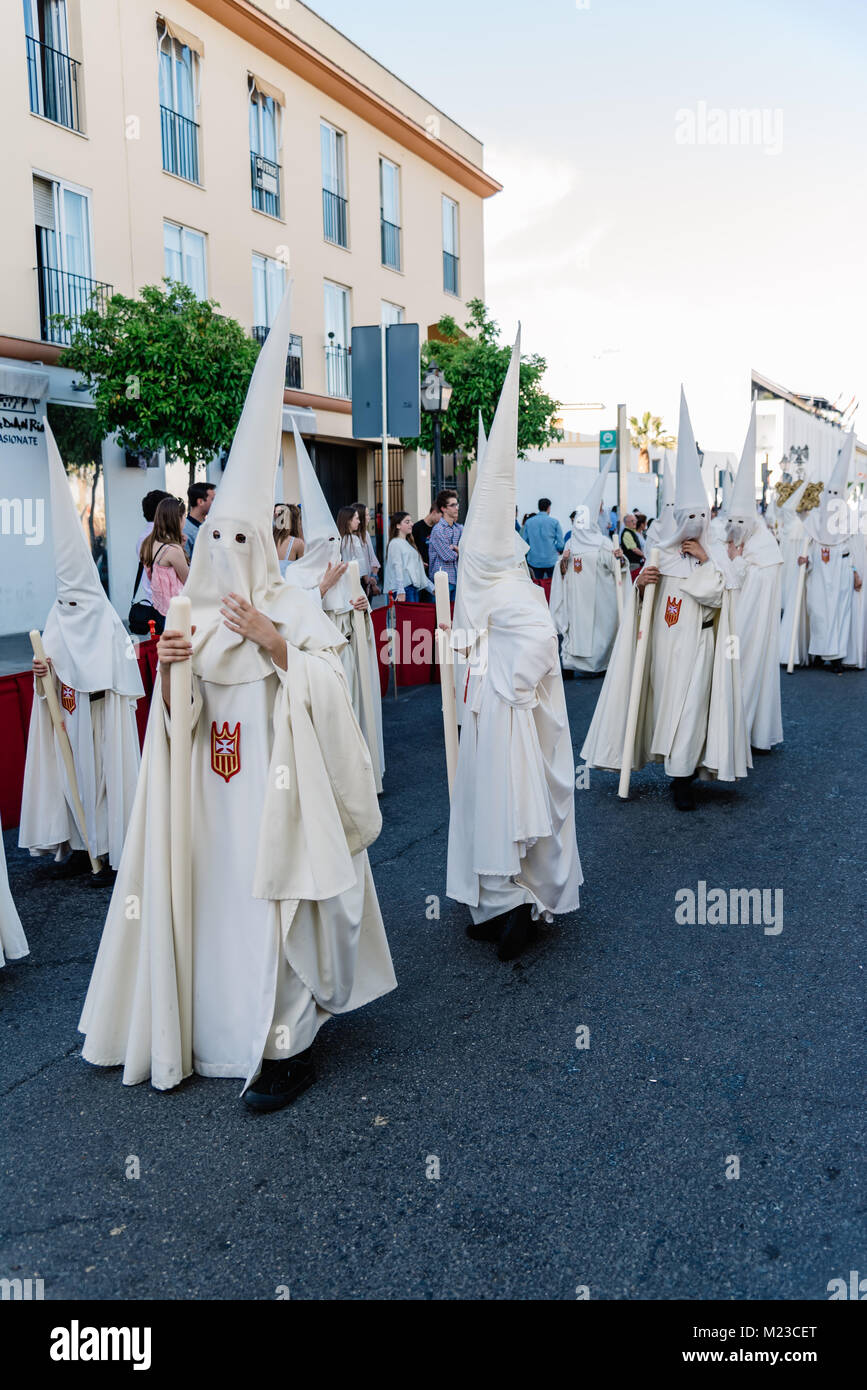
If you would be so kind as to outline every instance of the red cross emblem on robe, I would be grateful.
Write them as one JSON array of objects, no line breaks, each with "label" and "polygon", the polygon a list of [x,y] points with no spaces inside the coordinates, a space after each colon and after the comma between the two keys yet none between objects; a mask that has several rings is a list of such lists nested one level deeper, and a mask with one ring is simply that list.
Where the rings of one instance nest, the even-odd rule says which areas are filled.
[{"label": "red cross emblem on robe", "polygon": [[581,573],[583,566],[583,561],[581,556],[573,556],[573,569],[575,574]]},{"label": "red cross emblem on robe", "polygon": [[240,722],[231,733],[225,721],[222,728],[218,730],[215,720],[211,729],[211,769],[228,783],[240,770]]},{"label": "red cross emblem on robe", "polygon": [[666,607],[664,617],[665,622],[669,627],[673,627],[678,621],[682,603],[682,598],[675,600],[671,596],[667,596]]},{"label": "red cross emblem on robe", "polygon": [[67,685],[61,685],[61,702],[64,709],[71,713],[75,711],[76,705],[75,690]]},{"label": "red cross emblem on robe", "polygon": [[821,547],[821,558],[823,563],[829,563],[830,557],[830,548],[826,546]]}]

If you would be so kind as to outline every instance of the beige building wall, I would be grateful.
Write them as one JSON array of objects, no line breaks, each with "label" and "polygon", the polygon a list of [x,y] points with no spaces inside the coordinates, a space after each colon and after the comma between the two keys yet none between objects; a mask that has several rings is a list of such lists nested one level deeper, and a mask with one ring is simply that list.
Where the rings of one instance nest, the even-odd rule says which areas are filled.
[{"label": "beige building wall", "polygon": [[[477,140],[298,1],[283,9],[263,0],[170,0],[158,11],[202,41],[199,109],[201,186],[193,185],[162,170],[158,83],[157,8],[145,0],[68,0],[71,57],[79,59],[84,135],[30,114],[22,5],[8,0],[0,17],[0,119],[4,133],[5,216],[0,221],[0,357],[55,361],[57,348],[40,344],[32,188],[33,172],[74,183],[90,193],[94,278],[130,295],[164,274],[163,221],[175,221],[207,235],[207,294],[248,329],[253,325],[252,252],[286,259],[294,279],[293,330],[303,338],[304,391],[287,393],[286,402],[314,409],[316,439],[351,442],[351,418],[347,402],[326,400],[324,282],[327,278],[351,289],[351,323],[379,323],[383,299],[404,307],[406,322],[419,322],[422,334],[446,312],[463,321],[467,299],[484,296],[483,203],[499,186],[482,171],[483,149]],[[247,71],[285,92],[281,162],[282,218],[269,217],[251,207]],[[320,121],[324,118],[347,134],[349,249],[325,243],[322,222]],[[380,265],[379,155],[401,166],[402,271]],[[445,193],[460,207],[460,299],[443,290],[441,200]],[[406,491],[416,511],[430,483],[425,458],[412,456]],[[359,486],[373,488],[360,450]]]}]

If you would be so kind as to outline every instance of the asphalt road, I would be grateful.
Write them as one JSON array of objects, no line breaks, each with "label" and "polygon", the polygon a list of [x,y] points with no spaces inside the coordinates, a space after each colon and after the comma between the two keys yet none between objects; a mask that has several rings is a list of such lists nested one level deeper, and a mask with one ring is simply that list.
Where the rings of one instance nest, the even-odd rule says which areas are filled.
[{"label": "asphalt road", "polygon": [[[5,834],[11,881],[32,948],[29,960],[0,971],[0,1277],[43,1277],[46,1298],[271,1298],[285,1285],[293,1298],[573,1299],[582,1284],[594,1299],[827,1298],[827,1281],[864,1266],[864,901],[865,675],[783,674],[786,741],[736,790],[702,789],[692,817],[675,812],[658,769],[638,775],[630,804],[617,801],[615,777],[597,772],[576,796],[579,843],[586,881],[580,913],[557,922],[531,954],[509,966],[463,934],[467,911],[444,898],[447,806],[437,690],[423,687],[385,705],[388,768],[383,806],[385,828],[371,855],[400,985],[395,993],[322,1029],[317,1046],[320,1081],[293,1108],[271,1116],[251,1116],[237,1099],[241,1083],[193,1078],[171,1095],[121,1085],[119,1071],[97,1071],[82,1061],[76,1028],[108,896],[79,882],[55,889]],[[701,881],[710,887],[782,889],[783,931],[769,936],[761,926],[679,925],[674,894]],[[600,683],[576,680],[565,685],[576,751],[589,722]],[[425,915],[433,895],[441,897],[440,920]],[[589,1047],[576,1049],[577,1028],[589,1028]]]}]

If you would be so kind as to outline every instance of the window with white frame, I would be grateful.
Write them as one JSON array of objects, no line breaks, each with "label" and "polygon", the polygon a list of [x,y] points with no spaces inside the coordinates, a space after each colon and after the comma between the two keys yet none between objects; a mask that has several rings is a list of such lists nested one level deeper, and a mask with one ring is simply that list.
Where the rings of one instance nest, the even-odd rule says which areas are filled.
[{"label": "window with white frame", "polygon": [[282,141],[282,106],[272,93],[264,91],[252,74],[248,77],[249,97],[249,137],[250,141],[252,205],[256,209],[275,217],[281,217],[280,156]]},{"label": "window with white frame", "polygon": [[351,394],[350,357],[349,353],[350,337],[350,288],[325,280],[324,289],[324,305],[326,372],[327,391],[329,395],[348,398]]},{"label": "window with white frame", "polygon": [[400,167],[389,160],[381,156],[379,160],[380,182],[381,227],[381,259],[384,266],[397,270],[401,270],[401,220],[400,197]]},{"label": "window with white frame", "polygon": [[344,248],[348,247],[348,214],[346,171],[346,135],[324,120],[320,127],[323,198],[323,226],[325,239]]},{"label": "window with white frame", "polygon": [[254,335],[262,342],[273,321],[285,291],[286,279],[286,267],[282,261],[259,253],[253,253],[252,258],[253,290],[253,313]]},{"label": "window with white frame", "polygon": [[171,34],[164,20],[159,19],[157,25],[159,60],[159,90],[162,156],[162,166],[165,171],[194,183],[200,183],[199,128],[196,119],[199,101],[199,55],[193,46],[196,42],[190,35],[188,44]]},{"label": "window with white frame", "polygon": [[403,307],[388,301],[381,301],[381,324],[387,327],[396,324],[402,324],[405,319],[405,311]]},{"label": "window with white frame", "polygon": [[80,63],[71,58],[69,48],[69,29],[67,0],[23,0],[27,68],[31,111],[56,123],[80,132],[79,79]]},{"label": "window with white frame", "polygon": [[445,291],[455,295],[459,295],[459,206],[454,200],[444,195],[442,199],[443,268],[443,286]]},{"label": "window with white frame", "polygon": [[46,341],[69,342],[70,332],[53,321],[52,316],[59,313],[76,319],[86,308],[94,307],[103,308],[112,287],[93,279],[93,249],[89,190],[61,180],[33,174],[34,215],[41,338]]},{"label": "window with white frame", "polygon": [[207,292],[206,255],[205,235],[186,226],[164,221],[164,267],[166,277],[188,286],[198,298],[205,299]]}]

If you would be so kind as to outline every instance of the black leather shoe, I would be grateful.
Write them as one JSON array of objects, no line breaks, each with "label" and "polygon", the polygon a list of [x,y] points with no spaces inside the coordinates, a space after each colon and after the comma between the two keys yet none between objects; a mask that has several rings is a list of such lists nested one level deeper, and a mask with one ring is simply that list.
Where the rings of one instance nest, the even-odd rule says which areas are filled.
[{"label": "black leather shoe", "polygon": [[511,909],[479,924],[471,922],[466,928],[466,934],[471,940],[494,942],[499,940],[511,913]]},{"label": "black leather shoe", "polygon": [[311,1048],[305,1052],[287,1060],[275,1059],[264,1059],[260,1074],[243,1096],[243,1101],[248,1108],[259,1113],[276,1111],[290,1104],[315,1082],[316,1078],[310,1055]]},{"label": "black leather shoe", "polygon": [[90,887],[99,888],[113,887],[116,877],[116,871],[111,868],[107,858],[102,861],[100,869],[97,873],[91,873],[88,882]]},{"label": "black leather shoe", "polygon": [[499,940],[497,954],[499,959],[505,962],[513,960],[523,953],[536,937],[538,928],[532,918],[532,908],[530,904],[523,904],[513,910]]},{"label": "black leather shoe", "polygon": [[695,809],[695,799],[692,777],[677,777],[672,780],[672,790],[675,807],[681,811],[691,811]]},{"label": "black leather shoe", "polygon": [[91,872],[90,858],[85,850],[77,850],[72,852],[60,863],[53,865],[49,872],[51,878],[57,880],[67,879]]}]

